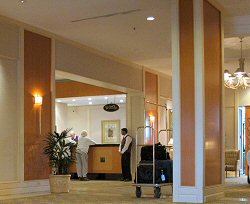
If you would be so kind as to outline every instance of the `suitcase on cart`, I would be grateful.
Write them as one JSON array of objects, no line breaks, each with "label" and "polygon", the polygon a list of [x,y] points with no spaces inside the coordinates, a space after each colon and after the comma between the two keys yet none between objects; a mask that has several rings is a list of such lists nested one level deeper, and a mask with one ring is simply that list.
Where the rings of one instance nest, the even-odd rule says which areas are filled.
[{"label": "suitcase on cart", "polygon": [[[141,161],[152,161],[153,159],[153,146],[151,145],[147,145],[149,146],[145,146],[141,148]],[[157,143],[156,145],[155,143],[155,160],[166,160],[167,158],[166,148],[165,146],[160,144],[161,143]]]},{"label": "suitcase on cart", "polygon": [[[159,184],[162,183],[172,183],[173,179],[173,161],[171,160],[158,160],[156,161],[155,162],[155,183]],[[149,165],[153,163],[149,161],[141,161],[139,164],[138,168],[137,166],[137,175],[138,183],[147,183],[149,184],[153,182],[153,165]],[[161,179],[162,171],[165,177],[165,181],[163,182]]]}]

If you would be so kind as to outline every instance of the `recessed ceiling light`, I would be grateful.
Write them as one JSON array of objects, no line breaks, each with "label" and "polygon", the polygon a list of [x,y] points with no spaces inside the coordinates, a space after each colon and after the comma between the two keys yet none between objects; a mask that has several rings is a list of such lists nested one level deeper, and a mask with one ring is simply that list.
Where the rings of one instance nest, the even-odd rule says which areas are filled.
[{"label": "recessed ceiling light", "polygon": [[63,101],[60,100],[56,100],[56,102],[60,102],[59,103]]},{"label": "recessed ceiling light", "polygon": [[125,101],[121,99],[120,102],[123,103]]},{"label": "recessed ceiling light", "polygon": [[20,0],[21,3],[25,3],[27,1],[25,0]]},{"label": "recessed ceiling light", "polygon": [[77,101],[75,100],[77,99],[72,99],[73,102]]},{"label": "recessed ceiling light", "polygon": [[148,22],[149,21],[152,21],[156,19],[154,18],[156,17],[151,16],[147,17]]},{"label": "recessed ceiling light", "polygon": [[103,97],[106,99],[108,99],[108,97]]},{"label": "recessed ceiling light", "polygon": [[92,98],[88,98],[89,101],[93,99]]},{"label": "recessed ceiling light", "polygon": [[92,102],[89,102],[89,105],[92,105]]}]

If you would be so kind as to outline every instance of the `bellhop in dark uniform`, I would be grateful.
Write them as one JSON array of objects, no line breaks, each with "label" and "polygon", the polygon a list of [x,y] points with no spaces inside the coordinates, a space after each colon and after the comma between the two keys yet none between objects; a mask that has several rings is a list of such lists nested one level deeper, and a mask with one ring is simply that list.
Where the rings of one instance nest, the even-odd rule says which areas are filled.
[{"label": "bellhop in dark uniform", "polygon": [[119,151],[122,155],[121,159],[122,171],[122,176],[123,176],[121,180],[127,181],[131,181],[132,179],[130,167],[131,148],[132,146],[132,137],[126,133],[129,131],[125,128],[123,128],[121,129],[122,139],[119,147]]}]

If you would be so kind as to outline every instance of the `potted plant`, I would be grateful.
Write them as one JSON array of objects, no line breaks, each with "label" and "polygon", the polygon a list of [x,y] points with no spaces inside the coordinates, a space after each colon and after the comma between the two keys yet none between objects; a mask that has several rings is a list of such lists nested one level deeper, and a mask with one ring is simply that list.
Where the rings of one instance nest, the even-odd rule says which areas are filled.
[{"label": "potted plant", "polygon": [[71,146],[73,145],[67,136],[67,135],[70,130],[71,129],[67,129],[63,131],[60,134],[56,132],[50,133],[46,136],[45,142],[45,146],[43,149],[44,154],[48,156],[49,160],[49,163],[52,168],[52,172],[54,172],[49,176],[50,188],[51,192],[54,193],[69,192],[70,174],[68,174],[68,169],[70,164],[74,163],[74,158],[71,154]]}]

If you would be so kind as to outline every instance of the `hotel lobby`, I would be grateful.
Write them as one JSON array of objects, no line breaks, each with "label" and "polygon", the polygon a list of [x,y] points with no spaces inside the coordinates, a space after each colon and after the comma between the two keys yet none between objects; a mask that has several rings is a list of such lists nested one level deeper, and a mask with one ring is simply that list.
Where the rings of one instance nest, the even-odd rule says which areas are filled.
[{"label": "hotel lobby", "polygon": [[[250,202],[250,192],[247,175],[249,174],[247,155],[250,145],[250,82],[249,78],[250,52],[250,33],[249,20],[250,4],[248,0],[142,0],[132,1],[110,0],[74,1],[2,0],[0,10],[0,124],[1,130],[0,157],[3,164],[0,168],[0,203],[176,203],[227,203]],[[84,182],[71,178],[69,193],[50,193],[49,175],[57,171],[49,165],[49,161],[44,152],[45,140],[48,133],[61,132],[68,128],[75,131],[78,137],[82,130],[86,130],[90,138],[96,141],[97,146],[89,148],[89,174],[101,174],[102,180],[93,178],[89,181]],[[155,196],[158,185],[150,186],[142,185],[142,196],[137,196],[133,182],[126,183],[117,180],[122,171],[120,162],[121,156],[117,149],[121,141],[120,128],[127,128],[132,138],[131,163],[132,182],[137,175],[141,147],[159,143],[164,145],[173,163],[173,183],[161,186],[161,195]],[[69,173],[76,173],[75,163]],[[108,111],[104,108],[111,107],[116,109]]]}]

